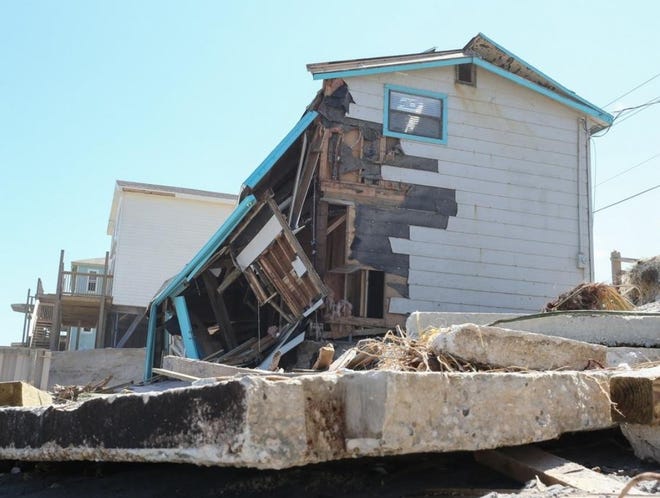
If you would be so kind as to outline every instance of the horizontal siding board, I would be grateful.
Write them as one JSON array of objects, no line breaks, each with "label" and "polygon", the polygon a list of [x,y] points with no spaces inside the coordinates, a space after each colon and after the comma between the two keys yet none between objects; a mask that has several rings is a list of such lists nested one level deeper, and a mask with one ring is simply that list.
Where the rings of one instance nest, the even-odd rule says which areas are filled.
[{"label": "horizontal siding board", "polygon": [[[540,200],[536,201],[526,200],[477,192],[473,192],[457,191],[457,201],[459,205],[466,204],[483,208],[491,208],[520,213],[529,213],[538,215],[558,218],[571,219],[575,220],[577,211],[576,206],[567,206]],[[459,217],[463,213],[459,207]]]},{"label": "horizontal siding board", "polygon": [[574,216],[561,217],[547,216],[547,214],[536,214],[529,212],[512,211],[482,206],[476,204],[458,203],[458,219],[463,219],[468,218],[473,220],[477,220],[495,223],[511,224],[526,227],[560,231],[573,234],[577,234],[577,222]]},{"label": "horizontal siding board", "polygon": [[390,313],[403,314],[408,314],[416,311],[437,312],[467,312],[522,313],[526,313],[537,310],[542,304],[537,307],[525,308],[514,308],[510,306],[504,306],[500,307],[481,305],[472,305],[419,300],[415,300],[404,298],[395,297],[390,300],[389,309]]},{"label": "horizontal siding board", "polygon": [[474,178],[455,176],[439,173],[384,166],[380,170],[383,179],[387,180],[428,186],[454,189],[458,191],[462,191],[486,194],[535,201],[547,202],[572,207],[577,207],[575,194],[566,192],[558,192],[544,189],[540,186],[535,188],[506,183],[501,183]]},{"label": "horizontal siding board", "polygon": [[474,291],[458,290],[450,288],[423,288],[415,286],[409,286],[411,299],[421,301],[433,301],[446,304],[450,310],[452,306],[466,306],[493,309],[495,312],[497,309],[514,311],[517,310],[529,312],[539,312],[548,300],[542,297],[499,293],[495,293],[488,291]]},{"label": "horizontal siding board", "polygon": [[542,242],[573,247],[577,247],[578,243],[578,238],[576,233],[556,230],[542,229],[521,226],[518,224],[508,224],[503,222],[495,223],[487,221],[477,220],[461,217],[457,217],[451,221],[451,231],[454,232],[468,234],[477,234],[487,236],[500,236],[505,233],[508,239],[522,241],[526,240],[538,242]]},{"label": "horizontal siding board", "polygon": [[569,258],[576,256],[576,247],[559,245],[549,242],[545,242],[510,240],[504,233],[500,236],[490,236],[478,234],[464,234],[451,231],[452,221],[450,218],[448,230],[441,230],[423,227],[411,226],[410,231],[410,240],[421,242],[427,242],[460,246],[485,247],[506,251],[514,249],[519,252],[529,254],[552,255]]},{"label": "horizontal siding board", "polygon": [[[507,279],[469,275],[463,275],[443,273],[441,274],[427,271],[411,270],[408,280],[409,287],[425,287],[424,292],[432,294],[433,288],[439,287],[457,289],[455,290],[483,291],[539,297],[547,300],[558,295],[565,290],[565,284],[556,284]],[[410,298],[423,297],[422,295],[416,295],[411,291]]]},{"label": "horizontal siding board", "polygon": [[[424,242],[417,242],[402,238],[389,237],[390,245],[393,252],[398,253],[424,257],[472,263],[481,263],[514,267],[533,270],[547,270],[559,273],[567,273],[569,280],[574,275],[581,275],[577,269],[575,257],[565,258],[545,255],[527,254],[516,252],[514,247],[509,251],[497,250],[487,247],[480,248],[459,245],[435,244]],[[545,273],[543,278],[547,278],[550,273]]]},{"label": "horizontal siding board", "polygon": [[558,286],[564,290],[576,285],[582,281],[581,275],[576,267],[574,273],[567,267],[565,271],[553,270],[534,269],[494,264],[478,263],[411,255],[409,260],[410,270],[416,270],[440,274],[469,275],[492,278],[524,281],[531,282],[548,282]]}]

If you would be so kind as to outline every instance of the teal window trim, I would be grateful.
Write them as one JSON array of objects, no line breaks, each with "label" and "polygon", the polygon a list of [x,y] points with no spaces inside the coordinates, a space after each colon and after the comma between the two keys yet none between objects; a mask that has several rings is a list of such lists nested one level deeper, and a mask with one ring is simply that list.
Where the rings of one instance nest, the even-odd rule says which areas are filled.
[{"label": "teal window trim", "polygon": [[[403,86],[386,84],[384,88],[383,125],[383,135],[404,139],[444,145],[447,143],[447,94],[432,91],[413,88]],[[436,138],[398,132],[389,129],[390,95],[391,91],[399,92],[417,96],[427,97],[437,99],[441,101],[442,117],[441,115],[442,131],[442,138]]]}]

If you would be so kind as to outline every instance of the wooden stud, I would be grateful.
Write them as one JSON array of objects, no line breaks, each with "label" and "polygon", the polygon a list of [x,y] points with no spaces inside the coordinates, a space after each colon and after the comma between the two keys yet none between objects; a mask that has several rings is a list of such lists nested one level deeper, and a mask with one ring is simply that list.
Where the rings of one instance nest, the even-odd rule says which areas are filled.
[{"label": "wooden stud", "polygon": [[236,346],[237,342],[235,333],[225,304],[220,294],[216,293],[217,280],[211,272],[208,270],[201,275],[204,283],[209,301],[217,323],[220,327],[221,335],[221,339],[224,348],[228,350]]}]

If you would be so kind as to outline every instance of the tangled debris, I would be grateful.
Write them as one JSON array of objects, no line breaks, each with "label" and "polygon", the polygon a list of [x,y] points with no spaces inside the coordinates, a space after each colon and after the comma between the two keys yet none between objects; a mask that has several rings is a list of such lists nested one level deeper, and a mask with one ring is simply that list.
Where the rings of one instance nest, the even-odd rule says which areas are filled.
[{"label": "tangled debris", "polygon": [[622,279],[623,294],[637,306],[660,300],[660,256],[656,256],[651,258],[640,260],[628,271],[623,274]]},{"label": "tangled debris", "polygon": [[109,376],[97,383],[89,383],[83,386],[75,385],[62,386],[57,384],[53,386],[54,400],[56,402],[77,401],[79,396],[84,393],[92,393],[103,392],[113,376],[109,374]]},{"label": "tangled debris", "polygon": [[627,299],[621,295],[617,287],[602,283],[582,283],[571,290],[558,296],[555,300],[551,301],[544,307],[543,312],[581,310],[608,310],[631,311],[636,307]]},{"label": "tangled debris", "polygon": [[[389,331],[382,337],[364,339],[358,342],[356,346],[348,350],[342,355],[330,366],[329,370],[336,370],[342,368],[353,370],[387,370],[409,372],[461,372],[494,371],[494,369],[486,365],[479,365],[468,362],[447,353],[435,353],[430,346],[432,340],[437,334],[441,333],[440,329],[430,329],[423,333],[419,339],[410,338],[398,327],[397,332]],[[514,368],[510,371],[516,371],[521,370]]]}]

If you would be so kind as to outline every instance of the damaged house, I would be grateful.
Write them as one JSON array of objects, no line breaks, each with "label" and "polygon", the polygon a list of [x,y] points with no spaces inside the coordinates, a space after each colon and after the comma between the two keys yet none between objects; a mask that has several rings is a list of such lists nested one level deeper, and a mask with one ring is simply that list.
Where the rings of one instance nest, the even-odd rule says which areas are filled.
[{"label": "damaged house", "polygon": [[311,330],[318,336],[333,337],[372,333],[401,324],[412,311],[534,312],[560,292],[593,277],[590,202],[589,137],[612,124],[612,117],[480,33],[458,50],[312,64],[307,68],[323,85],[298,123],[244,183],[237,208],[185,268],[163,286],[150,303],[146,378],[164,350],[177,344],[188,358],[213,358],[221,362],[269,368]]}]

